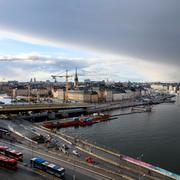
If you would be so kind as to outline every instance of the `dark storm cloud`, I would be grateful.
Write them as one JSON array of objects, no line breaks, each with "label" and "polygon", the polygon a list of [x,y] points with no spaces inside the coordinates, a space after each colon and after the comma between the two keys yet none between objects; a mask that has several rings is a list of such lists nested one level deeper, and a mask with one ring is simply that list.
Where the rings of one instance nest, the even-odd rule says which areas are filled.
[{"label": "dark storm cloud", "polygon": [[70,0],[16,0],[0,0],[0,26],[5,29],[28,35],[34,37],[38,37],[46,39],[52,42],[55,41],[79,46],[80,47],[103,51],[108,53],[112,53],[145,59],[147,60],[180,65],[180,23],[179,19],[180,15],[180,0],[78,0],[74,1]]}]

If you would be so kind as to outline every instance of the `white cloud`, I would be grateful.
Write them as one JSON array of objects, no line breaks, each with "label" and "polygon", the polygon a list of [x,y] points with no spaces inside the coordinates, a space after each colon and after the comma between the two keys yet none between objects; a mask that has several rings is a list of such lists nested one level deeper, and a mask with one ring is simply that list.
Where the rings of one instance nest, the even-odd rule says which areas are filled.
[{"label": "white cloud", "polygon": [[51,74],[60,74],[66,71],[64,69],[69,69],[70,73],[74,73],[75,67],[78,67],[79,74],[83,74],[83,77],[78,77],[82,80],[88,78],[95,80],[109,79],[119,81],[129,81],[127,80],[136,81],[155,81],[164,80],[162,81],[178,80],[178,78],[173,71],[178,71],[178,67],[171,66],[164,64],[147,62],[140,59],[136,59],[123,56],[119,57],[115,56],[109,56],[105,58],[99,57],[77,57],[66,57],[60,56],[56,57],[52,57],[49,55],[44,55],[40,54],[33,52],[35,53],[31,53],[15,55],[0,56],[1,63],[10,62],[12,66],[5,65],[0,75],[2,77],[6,76],[7,78],[12,80],[12,78],[17,79],[21,81],[25,81],[30,79],[31,77],[35,77],[40,80],[51,79]]}]

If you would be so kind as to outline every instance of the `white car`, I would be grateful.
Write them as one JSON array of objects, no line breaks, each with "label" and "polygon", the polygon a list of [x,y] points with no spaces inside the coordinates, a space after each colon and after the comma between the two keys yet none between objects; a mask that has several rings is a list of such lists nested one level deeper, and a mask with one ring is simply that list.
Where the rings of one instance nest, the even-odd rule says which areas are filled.
[{"label": "white car", "polygon": [[74,150],[72,151],[73,155],[80,157],[79,156],[81,155],[76,151],[78,150]]}]

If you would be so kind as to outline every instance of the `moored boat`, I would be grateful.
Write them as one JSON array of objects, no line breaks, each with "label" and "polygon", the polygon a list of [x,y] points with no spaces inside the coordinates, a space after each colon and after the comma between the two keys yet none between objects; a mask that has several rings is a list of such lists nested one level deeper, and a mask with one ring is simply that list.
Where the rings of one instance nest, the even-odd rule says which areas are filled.
[{"label": "moored boat", "polygon": [[74,126],[78,126],[79,125],[78,121],[80,120],[76,118],[72,118],[74,119],[63,119],[59,121],[48,121],[43,123],[43,126],[47,128],[51,128],[49,129],[54,128],[62,128]]},{"label": "moored boat", "polygon": [[74,126],[89,126],[99,122],[105,121],[109,119],[110,119],[111,116],[109,115],[105,115],[101,113],[97,114],[99,113],[94,113],[93,115],[83,116],[77,117],[66,119],[59,120],[49,121],[44,122],[43,125],[44,127],[52,129],[53,128],[62,128]]}]

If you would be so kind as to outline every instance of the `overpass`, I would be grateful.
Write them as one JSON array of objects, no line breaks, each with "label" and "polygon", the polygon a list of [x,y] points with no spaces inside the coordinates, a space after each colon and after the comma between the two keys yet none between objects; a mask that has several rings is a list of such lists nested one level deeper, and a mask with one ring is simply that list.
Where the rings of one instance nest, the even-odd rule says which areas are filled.
[{"label": "overpass", "polygon": [[90,105],[84,104],[66,104],[68,103],[54,104],[50,103],[48,104],[17,104],[5,105],[1,105],[0,108],[0,114],[16,113],[23,112],[34,111],[32,112],[49,111],[54,111],[63,110],[72,109],[83,108],[85,110]]}]

